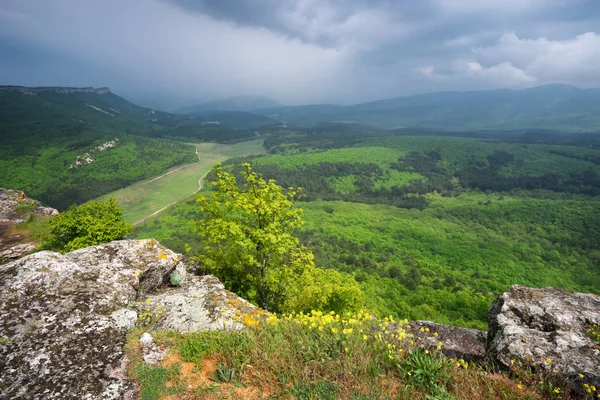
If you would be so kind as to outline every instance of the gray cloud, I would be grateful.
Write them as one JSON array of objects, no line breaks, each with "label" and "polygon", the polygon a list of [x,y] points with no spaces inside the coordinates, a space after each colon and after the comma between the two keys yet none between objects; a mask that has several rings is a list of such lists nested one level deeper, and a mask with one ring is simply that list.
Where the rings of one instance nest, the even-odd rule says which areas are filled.
[{"label": "gray cloud", "polygon": [[349,103],[427,91],[503,87],[522,87],[553,82],[573,83],[582,86],[600,86],[600,72],[595,68],[600,60],[600,10],[596,0],[337,0],[107,0],[100,2],[81,0],[28,1],[6,0],[0,4],[0,54],[0,74],[6,83],[37,84],[109,85],[115,91],[138,101],[172,107],[191,102],[235,95],[262,94],[287,103],[326,102]]}]

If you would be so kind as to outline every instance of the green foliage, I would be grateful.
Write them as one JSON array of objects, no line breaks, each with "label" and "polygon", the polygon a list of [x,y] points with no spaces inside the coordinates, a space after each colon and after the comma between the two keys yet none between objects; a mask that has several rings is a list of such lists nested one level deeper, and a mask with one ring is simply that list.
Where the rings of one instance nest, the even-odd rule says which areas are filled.
[{"label": "green foliage", "polygon": [[596,325],[594,325],[588,329],[588,334],[590,338],[594,341],[598,343],[600,343],[600,326]]},{"label": "green foliage", "polygon": [[181,373],[180,365],[175,364],[167,368],[159,367],[142,363],[136,366],[134,376],[141,390],[141,400],[160,400],[163,396],[177,393],[181,389],[177,387],[167,387],[167,381],[176,377]]},{"label": "green foliage", "polygon": [[420,349],[415,351],[409,351],[409,355],[399,366],[400,372],[406,381],[418,388],[424,388],[428,390],[437,392],[444,391],[443,384],[450,380],[450,374],[452,367],[449,361],[445,358],[438,356],[425,355]]},{"label": "green foliage", "polygon": [[53,218],[49,223],[50,236],[45,240],[44,247],[67,252],[85,247],[104,243],[114,240],[123,238],[133,230],[133,226],[122,219],[122,211],[114,198],[110,198],[107,202],[93,201],[78,206],[73,205],[65,212]]},{"label": "green foliage", "polygon": [[[597,266],[600,261],[600,229],[593,221],[600,220],[598,201],[600,162],[599,142],[591,136],[566,139],[558,136],[512,135],[480,135],[476,138],[457,137],[368,135],[364,133],[326,132],[270,137],[265,141],[266,148],[278,155],[254,159],[254,170],[286,187],[303,186],[304,225],[295,233],[313,253],[317,267],[353,275],[361,284],[369,307],[382,315],[428,320],[486,329],[488,309],[493,299],[512,284],[560,287],[570,290],[597,293],[600,286]],[[200,250],[202,245],[195,241],[187,220],[203,218],[189,201],[175,206],[138,229],[137,237],[155,237],[177,251],[182,251],[186,242]],[[420,176],[404,183],[394,177],[395,172]],[[312,298],[309,292],[295,298]],[[296,305],[305,311],[311,307]]]},{"label": "green foliage", "polygon": [[[290,187],[286,192],[272,180],[267,181],[252,171],[250,164],[244,164],[241,187],[236,184],[236,178],[217,164],[214,170],[215,180],[210,184],[216,189],[209,199],[200,194],[197,201],[205,217],[194,222],[205,247],[195,257],[207,269],[221,279],[228,288],[264,308],[277,311],[295,309],[320,309],[327,308],[339,310],[344,307],[356,308],[362,299],[360,289],[354,281],[334,271],[327,272],[315,270],[312,253],[308,252],[293,233],[302,223],[300,216],[301,210],[294,207],[294,201],[301,191]],[[314,283],[313,290],[303,286]],[[309,295],[302,299],[298,297]]]},{"label": "green foliage", "polygon": [[228,383],[233,381],[235,377],[235,373],[236,369],[232,367],[232,368],[228,367],[221,363],[219,363],[215,372],[211,378],[212,381],[222,383]]},{"label": "green foliage", "polygon": [[169,276],[169,280],[172,286],[178,287],[181,286],[182,282],[182,278],[180,273],[177,271],[173,271]]}]

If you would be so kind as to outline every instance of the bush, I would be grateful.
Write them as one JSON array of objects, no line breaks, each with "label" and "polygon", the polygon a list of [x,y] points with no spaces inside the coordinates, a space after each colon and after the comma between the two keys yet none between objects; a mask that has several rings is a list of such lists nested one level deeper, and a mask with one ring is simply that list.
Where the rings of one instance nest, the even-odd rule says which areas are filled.
[{"label": "bush", "polygon": [[50,232],[44,243],[43,247],[64,252],[72,251],[81,248],[100,244],[123,238],[132,231],[133,226],[122,219],[123,210],[119,206],[116,200],[112,197],[107,201],[92,201],[78,206],[73,205],[65,212],[58,215],[49,222]]}]

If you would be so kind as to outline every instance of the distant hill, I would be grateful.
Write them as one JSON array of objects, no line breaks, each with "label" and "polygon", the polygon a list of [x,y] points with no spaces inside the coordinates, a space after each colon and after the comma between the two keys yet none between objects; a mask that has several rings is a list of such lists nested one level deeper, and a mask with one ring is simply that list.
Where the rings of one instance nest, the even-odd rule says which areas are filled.
[{"label": "distant hill", "polygon": [[198,161],[194,147],[177,141],[194,142],[205,141],[232,142],[256,138],[256,131],[244,128],[274,123],[270,118],[259,115],[216,114],[199,117],[173,114],[138,106],[114,94],[107,88],[36,87],[0,86],[0,179],[0,186],[20,190],[56,208],[63,209],[74,203],[80,203],[148,177],[155,176],[176,165]]},{"label": "distant hill", "polygon": [[258,110],[254,112],[285,122],[309,126],[324,122],[336,122],[362,124],[390,129],[411,127],[432,128],[455,131],[484,130],[545,129],[569,132],[600,132],[600,89],[583,89],[570,85],[554,84],[519,90],[502,89],[485,91],[441,92],[389,99],[349,106],[315,105],[288,107],[277,107]]},{"label": "distant hill", "polygon": [[236,96],[209,102],[194,106],[184,107],[175,112],[179,114],[192,114],[210,111],[252,111],[258,109],[277,107],[283,106],[282,104],[269,98],[262,96]]}]

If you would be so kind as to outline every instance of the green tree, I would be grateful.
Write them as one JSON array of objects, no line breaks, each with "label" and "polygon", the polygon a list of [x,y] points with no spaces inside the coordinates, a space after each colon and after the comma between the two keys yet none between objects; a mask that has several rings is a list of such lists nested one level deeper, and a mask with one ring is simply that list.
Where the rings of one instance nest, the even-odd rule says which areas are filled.
[{"label": "green tree", "polygon": [[[220,164],[216,165],[213,171],[216,178],[210,185],[216,189],[209,198],[199,194],[197,201],[206,218],[193,222],[204,243],[202,252],[195,256],[209,271],[221,279],[227,288],[271,311],[297,311],[297,308],[310,309],[357,308],[362,299],[362,290],[351,277],[342,277],[338,271],[325,272],[315,268],[313,254],[300,244],[293,231],[302,224],[301,215],[302,210],[293,206],[302,189],[289,187],[286,191],[273,180],[267,180],[253,172],[250,164],[245,163],[242,175],[244,182],[238,186],[235,176],[223,170]],[[320,287],[328,275],[335,275],[335,281],[341,290],[350,278],[355,285],[349,291],[340,290],[341,296],[352,293],[353,297],[336,298],[330,284],[323,293],[316,285],[310,296],[302,302],[293,299],[309,292],[300,288],[301,284],[318,283]]]},{"label": "green tree", "polygon": [[72,205],[65,212],[58,215],[49,222],[49,234],[44,243],[44,247],[66,252],[89,246],[100,244],[122,238],[132,232],[133,226],[122,219],[122,214],[124,210],[120,208],[116,200],[112,197],[105,202],[101,201],[93,201],[80,205]]}]

